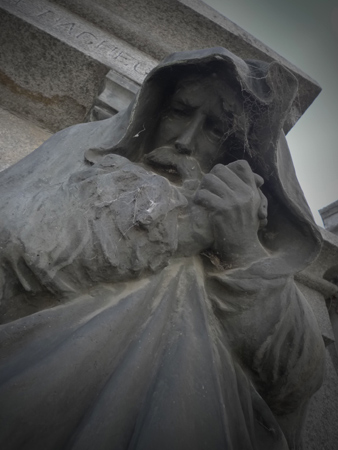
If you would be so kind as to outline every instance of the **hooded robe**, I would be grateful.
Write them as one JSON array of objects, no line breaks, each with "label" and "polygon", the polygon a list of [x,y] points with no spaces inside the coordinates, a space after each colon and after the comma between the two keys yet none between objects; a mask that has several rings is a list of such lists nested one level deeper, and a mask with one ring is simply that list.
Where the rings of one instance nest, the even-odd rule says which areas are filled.
[{"label": "hooded robe", "polygon": [[[126,111],[104,121],[77,125],[57,133],[29,156],[0,174],[1,202],[1,260],[0,289],[4,324],[0,326],[1,351],[0,394],[1,413],[0,443],[5,449],[138,449],[286,450],[300,448],[300,431],[307,402],[322,382],[323,344],[313,313],[294,284],[293,275],[308,265],[320,250],[320,237],[296,178],[282,128],[296,94],[297,82],[289,71],[275,62],[244,61],[222,48],[172,54],[148,75],[135,100]],[[220,267],[208,253],[210,238],[204,233],[205,216],[193,210],[183,190],[138,163],[149,150],[149,139],[156,128],[161,106],[179,79],[190,74],[223,73],[226,82],[243,95],[247,126],[234,132],[228,143],[224,163],[245,158],[254,171],[264,178],[263,192],[269,199],[268,224],[260,238],[269,256],[244,267]],[[180,236],[181,220],[190,220],[190,233]]]}]

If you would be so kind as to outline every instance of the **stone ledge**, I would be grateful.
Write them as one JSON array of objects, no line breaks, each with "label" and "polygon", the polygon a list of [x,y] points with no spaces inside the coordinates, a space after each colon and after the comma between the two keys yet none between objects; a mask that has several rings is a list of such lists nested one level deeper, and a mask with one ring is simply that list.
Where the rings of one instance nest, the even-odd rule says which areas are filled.
[{"label": "stone ledge", "polygon": [[47,0],[34,0],[34,2],[27,0],[0,0],[0,7],[15,16],[19,18],[88,56],[106,66],[112,68],[136,82],[140,84],[148,72],[158,64],[157,60],[141,52],[129,44],[125,41],[105,32],[93,24],[90,19],[86,20],[65,8]]},{"label": "stone ledge", "polygon": [[[299,82],[299,93],[285,125],[285,133],[292,127],[320,92],[320,87],[308,76],[255,38],[199,0],[126,0],[122,3],[117,0],[106,1],[102,0],[23,0],[0,0],[0,7],[7,16],[7,26],[10,21],[8,14],[12,15],[14,22],[22,21],[18,36],[14,33],[12,37],[7,33],[6,40],[14,45],[14,41],[26,42],[32,40],[31,48],[35,50],[38,46],[31,35],[41,35],[50,53],[54,53],[54,46],[59,47],[55,54],[63,57],[63,64],[69,66],[70,73],[62,77],[66,85],[77,86],[76,77],[80,80],[88,74],[97,91],[103,78],[100,74],[95,81],[88,68],[89,61],[98,68],[109,69],[138,85],[142,82],[147,73],[157,64],[158,60],[171,53],[177,51],[222,45],[243,58],[254,58],[268,61],[277,60],[293,71]],[[89,115],[89,109],[93,106],[95,97],[87,96],[89,105],[85,105],[67,93],[62,97],[71,97],[73,108],[66,105],[67,113],[74,112],[75,116],[68,120],[67,116],[57,108],[54,112],[55,119],[64,117],[62,125],[55,123],[47,124],[45,118],[52,113],[39,115],[39,108],[31,104],[25,117],[32,116],[33,120],[54,131],[89,118],[96,119],[107,117],[118,109],[110,109],[109,104],[98,100]],[[46,61],[39,59],[40,68],[29,50],[26,56],[26,72],[30,73],[29,61],[42,73],[48,73],[49,68]],[[23,77],[18,68],[15,77],[8,77],[21,87]],[[16,97],[1,105],[9,110],[18,101]],[[44,98],[51,99],[49,88],[37,92]],[[47,78],[59,82],[58,77],[50,73]],[[87,61],[83,64],[74,64],[75,59]],[[30,31],[21,36],[23,29],[29,27]],[[8,67],[4,67],[4,74],[8,76]],[[131,91],[126,95],[130,98]],[[18,109],[12,112],[19,113]]]},{"label": "stone ledge", "polygon": [[337,235],[338,235],[338,200],[334,202],[319,210],[319,212],[323,220],[326,230]]},{"label": "stone ledge", "polygon": [[122,2],[118,0],[95,0],[52,0],[57,4],[63,6],[79,16],[90,21],[108,33],[113,33],[116,37],[123,39],[136,48],[158,60],[163,58],[172,52],[218,46],[224,46],[234,53],[243,58],[259,59],[267,61],[278,61],[290,69],[298,79],[299,85],[299,94],[293,105],[293,109],[283,131],[288,132],[318,95],[321,89],[314,80],[281,56],[222,15],[198,0],[126,0]]},{"label": "stone ledge", "polygon": [[54,132],[74,124],[84,121],[100,89],[108,68],[99,62],[41,30],[35,27],[28,22],[0,8],[0,40],[1,56],[0,79],[0,106],[42,127]]},{"label": "stone ledge", "polygon": [[319,210],[320,213],[323,218],[325,217],[325,218],[333,213],[338,213],[338,200],[334,202],[323,208]]},{"label": "stone ledge", "polygon": [[100,120],[108,118],[117,113],[127,108],[133,99],[139,88],[138,84],[119,74],[112,70],[106,75],[104,89],[97,98],[90,113],[89,121],[93,121]]}]

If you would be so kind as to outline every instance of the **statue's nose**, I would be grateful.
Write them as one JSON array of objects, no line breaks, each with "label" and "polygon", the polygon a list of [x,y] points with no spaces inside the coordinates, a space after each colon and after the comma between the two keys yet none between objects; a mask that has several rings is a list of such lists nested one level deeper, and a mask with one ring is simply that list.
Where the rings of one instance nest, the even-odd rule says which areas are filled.
[{"label": "statue's nose", "polygon": [[196,113],[187,126],[183,130],[177,138],[175,142],[175,147],[179,153],[181,153],[189,155],[193,154],[195,149],[196,139],[203,125],[203,115],[197,112]]}]

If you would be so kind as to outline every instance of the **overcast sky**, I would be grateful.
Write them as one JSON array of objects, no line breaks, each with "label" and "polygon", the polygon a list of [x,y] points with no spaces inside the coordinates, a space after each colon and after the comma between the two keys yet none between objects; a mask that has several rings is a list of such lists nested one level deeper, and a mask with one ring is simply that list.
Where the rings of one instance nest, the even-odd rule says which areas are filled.
[{"label": "overcast sky", "polygon": [[323,225],[318,210],[338,199],[338,0],[204,0],[205,3],[211,6],[308,74],[320,84],[323,90],[292,130],[288,133],[287,138],[299,180],[317,223]]}]

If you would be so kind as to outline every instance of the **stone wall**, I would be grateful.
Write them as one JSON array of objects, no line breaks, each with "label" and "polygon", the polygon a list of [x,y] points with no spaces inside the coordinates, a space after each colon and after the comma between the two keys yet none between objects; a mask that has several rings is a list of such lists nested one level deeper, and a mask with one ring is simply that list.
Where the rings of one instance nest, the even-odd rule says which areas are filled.
[{"label": "stone wall", "polygon": [[36,125],[30,121],[17,116],[4,109],[0,108],[0,171],[5,169],[27,155],[40,145],[51,136],[50,132]]},{"label": "stone wall", "polygon": [[325,228],[335,234],[338,235],[338,201],[336,201],[323,208],[319,211],[321,216],[322,217]]},{"label": "stone wall", "polygon": [[[164,57],[172,52],[221,45],[242,57],[279,61],[293,71],[299,82],[299,93],[285,126],[285,132],[289,131],[320,92],[320,87],[312,79],[272,50],[223,16],[199,0],[143,0],[135,1],[127,0],[122,3],[117,0],[33,0],[0,0],[0,42],[1,50],[0,73],[0,107],[34,124],[44,130],[54,132],[76,123],[105,118],[123,108],[135,94],[147,73]],[[0,169],[17,160],[11,150],[3,139],[0,143]],[[15,133],[15,128],[6,123],[6,135]]]}]

